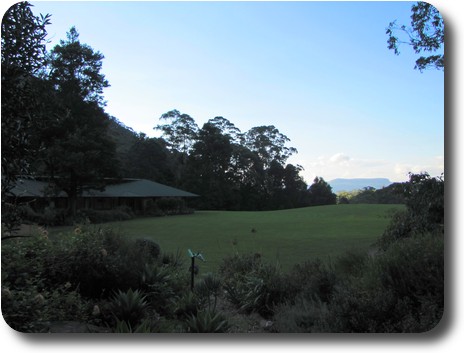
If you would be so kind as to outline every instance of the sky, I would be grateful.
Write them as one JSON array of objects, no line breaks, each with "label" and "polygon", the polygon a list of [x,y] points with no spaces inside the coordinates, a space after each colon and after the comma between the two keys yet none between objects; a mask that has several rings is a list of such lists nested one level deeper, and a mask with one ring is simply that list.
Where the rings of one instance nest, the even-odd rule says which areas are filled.
[{"label": "sky", "polygon": [[211,118],[222,116],[232,122],[243,132],[255,126],[273,125],[291,140],[289,145],[299,151],[287,162],[301,165],[306,182],[311,183],[316,175],[328,181],[337,178],[388,178],[392,181],[406,181],[410,172],[426,171],[434,177],[444,172],[444,72],[435,70],[421,71],[414,70],[416,56],[408,46],[401,46],[399,57],[387,48],[386,28],[392,20],[409,25],[412,2],[133,2],[58,2],[32,1],[34,15],[50,13],[52,24],[47,27],[50,50],[74,25],[80,34],[80,40],[105,56],[102,71],[111,86],[104,91],[107,112],[129,127],[153,137],[161,134],[152,128],[160,123],[159,117],[174,108],[193,117],[200,127]]}]

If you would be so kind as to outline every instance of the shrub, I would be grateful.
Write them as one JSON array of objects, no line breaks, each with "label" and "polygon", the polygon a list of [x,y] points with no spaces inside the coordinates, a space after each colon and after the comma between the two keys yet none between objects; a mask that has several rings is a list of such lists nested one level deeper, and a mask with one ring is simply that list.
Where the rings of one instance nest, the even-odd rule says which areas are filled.
[{"label": "shrub", "polygon": [[69,239],[64,239],[51,262],[47,264],[50,269],[51,283],[59,281],[64,282],[68,281],[79,287],[81,293],[85,296],[98,298],[107,296],[113,291],[118,289],[125,290],[138,287],[142,271],[147,263],[157,261],[141,251],[139,247],[132,241],[121,236],[108,229],[91,228],[82,230]]},{"label": "shrub", "polygon": [[336,274],[338,278],[345,278],[351,276],[357,277],[362,275],[369,261],[369,256],[367,253],[350,250],[339,256],[335,261],[333,267]]},{"label": "shrub", "polygon": [[160,246],[155,242],[150,239],[136,239],[135,241],[136,245],[138,245],[142,253],[156,259],[159,256],[160,252]]},{"label": "shrub", "polygon": [[274,316],[274,321],[273,330],[280,333],[304,333],[327,332],[324,322],[324,318],[327,314],[327,304],[317,300],[298,297],[294,304],[287,303],[279,306],[276,309],[276,313]]},{"label": "shrub", "polygon": [[36,212],[29,204],[25,204],[18,207],[19,213],[22,220],[28,222],[36,223],[40,225],[51,226],[66,225],[66,209],[58,209],[51,207],[45,207],[42,212]]},{"label": "shrub", "polygon": [[444,303],[444,246],[442,234],[425,234],[416,236],[394,244],[376,261],[376,273],[383,287],[393,290],[396,296],[400,298],[409,297],[411,301],[417,305],[423,300],[431,300],[443,309]]},{"label": "shrub", "polygon": [[245,255],[237,255],[224,259],[219,270],[222,276],[224,283],[224,287],[227,299],[241,310],[247,312],[257,312],[266,317],[272,316],[274,306],[287,300],[293,293],[288,282],[278,266],[262,263],[260,257],[251,254]]},{"label": "shrub", "polygon": [[112,210],[104,210],[84,209],[78,210],[76,217],[76,221],[79,223],[86,223],[88,222],[93,224],[109,222],[129,220],[135,217],[134,213],[129,207],[125,206],[121,206]]},{"label": "shrub", "polygon": [[319,259],[315,259],[315,260],[295,265],[289,275],[289,280],[294,289],[292,290],[296,293],[303,293],[308,297],[325,302],[329,302],[337,282],[337,277],[334,271],[330,266],[325,264]]},{"label": "shrub", "polygon": [[119,289],[114,295],[111,300],[110,309],[112,313],[118,321],[125,321],[129,327],[136,327],[145,317],[148,304],[146,296],[138,290],[133,291],[132,289],[127,290],[129,291],[123,292]]},{"label": "shrub", "polygon": [[196,316],[192,315],[189,320],[186,321],[186,332],[193,333],[225,333],[230,329],[230,325],[228,321],[224,315],[220,312],[215,313],[214,311],[207,310],[198,312]]},{"label": "shrub", "polygon": [[392,244],[401,239],[409,237],[414,233],[416,225],[413,217],[410,212],[406,211],[399,211],[393,215],[389,225],[387,227],[382,236],[378,239],[377,244],[381,250],[385,250]]},{"label": "shrub", "polygon": [[44,236],[37,234],[35,236],[2,240],[1,252],[2,254],[2,283],[11,289],[20,289],[32,283],[39,286],[39,290],[43,289],[43,285],[40,280],[41,275],[45,270],[44,260],[53,252],[53,244]]},{"label": "shrub", "polygon": [[146,265],[143,271],[139,288],[145,291],[151,307],[160,314],[166,316],[173,316],[176,308],[175,304],[178,299],[183,296],[188,287],[188,274],[183,271],[179,267],[172,264],[163,264],[160,262]]},{"label": "shrub", "polygon": [[134,327],[129,323],[126,321],[122,320],[117,320],[114,328],[113,329],[113,333],[149,333],[153,332],[152,324],[149,320],[145,319],[135,326]]},{"label": "shrub", "polygon": [[53,241],[47,239],[45,234],[25,239],[12,239],[2,247],[3,270],[8,280],[10,287],[20,287],[29,279],[39,277],[41,288],[51,288],[58,284],[71,283],[72,287],[78,289],[83,296],[96,298],[107,297],[113,291],[118,289],[125,290],[132,288],[137,288],[140,284],[141,276],[146,264],[155,263],[157,260],[141,250],[139,246],[133,241],[125,238],[109,229],[77,227],[73,235],[65,235]]},{"label": "shrub", "polygon": [[161,198],[156,200],[154,208],[157,212],[158,210],[167,215],[184,214],[189,214],[194,211],[186,207],[185,200],[178,198]]},{"label": "shrub", "polygon": [[442,317],[444,305],[444,279],[443,236],[439,233],[418,235],[398,241],[391,245],[385,253],[381,253],[368,263],[362,276],[344,282],[337,286],[325,316],[321,321],[328,332],[425,332],[436,326]]},{"label": "shrub", "polygon": [[196,316],[199,310],[200,306],[200,300],[196,294],[191,291],[186,291],[175,303],[174,313],[178,319],[186,319],[192,316]]},{"label": "shrub", "polygon": [[201,302],[206,302],[208,310],[214,311],[216,308],[217,302],[222,286],[221,279],[217,276],[211,273],[207,273],[195,286],[195,292]]},{"label": "shrub", "polygon": [[234,254],[223,259],[219,267],[219,272],[224,280],[226,281],[235,277],[244,275],[252,271],[260,266],[261,262],[261,258],[253,254],[244,254],[240,255],[238,254]]},{"label": "shrub", "polygon": [[432,178],[426,173],[418,174],[409,174],[410,179],[408,183],[404,183],[403,190],[405,197],[407,210],[395,215],[387,229],[379,240],[378,244],[381,249],[385,250],[397,240],[413,236],[419,234],[438,232],[444,233],[444,180],[443,176]]},{"label": "shrub", "polygon": [[21,332],[40,332],[43,328],[42,322],[49,321],[64,321],[68,320],[77,321],[89,321],[92,310],[92,304],[82,298],[78,292],[65,285],[58,285],[53,289],[38,289],[42,286],[30,281],[27,285],[20,289],[11,289],[6,287],[6,283],[2,283],[2,313],[5,321],[14,329]]},{"label": "shrub", "polygon": [[[162,256],[157,259],[153,257],[152,251],[148,251],[132,240],[125,238],[109,229],[90,227],[76,227],[73,234],[57,236],[53,241],[49,240],[45,231],[41,231],[33,237],[9,239],[2,246],[2,302],[4,314],[14,328],[22,331],[31,332],[38,329],[36,321],[48,318],[52,320],[81,320],[98,324],[106,323],[115,324],[114,317],[108,316],[111,310],[116,312],[117,305],[113,303],[111,308],[105,304],[112,293],[119,293],[119,312],[123,311],[124,306],[129,307],[130,301],[124,304],[122,298],[123,294],[130,299],[131,293],[143,293],[143,299],[150,307],[150,311],[155,311],[167,316],[173,315],[175,301],[185,293],[188,288],[188,278],[184,270],[180,270],[180,256]],[[124,315],[118,314],[119,320],[128,320],[131,330],[137,330],[138,326]],[[98,300],[98,315],[91,314]],[[135,310],[127,308],[126,313]],[[113,294],[112,302],[117,299]],[[58,288],[67,288],[65,292]],[[166,264],[163,259],[169,259]],[[46,306],[40,305],[44,301]]]},{"label": "shrub", "polygon": [[182,256],[178,248],[176,252],[177,253],[163,253],[161,254],[160,263],[165,266],[170,266],[178,268],[182,267],[183,263]]}]

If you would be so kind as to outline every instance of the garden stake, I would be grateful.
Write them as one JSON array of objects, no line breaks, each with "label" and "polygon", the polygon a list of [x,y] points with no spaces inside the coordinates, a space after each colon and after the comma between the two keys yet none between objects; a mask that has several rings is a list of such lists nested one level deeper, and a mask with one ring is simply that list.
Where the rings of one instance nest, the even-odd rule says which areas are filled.
[{"label": "garden stake", "polygon": [[195,262],[195,258],[193,255],[191,258],[191,289],[192,293],[194,289],[194,270]]},{"label": "garden stake", "polygon": [[191,261],[191,289],[192,293],[194,289],[194,284],[195,266],[195,259],[197,256],[200,260],[205,261],[206,261],[203,256],[200,252],[196,253],[194,253],[189,249],[188,248],[188,253],[192,260]]}]

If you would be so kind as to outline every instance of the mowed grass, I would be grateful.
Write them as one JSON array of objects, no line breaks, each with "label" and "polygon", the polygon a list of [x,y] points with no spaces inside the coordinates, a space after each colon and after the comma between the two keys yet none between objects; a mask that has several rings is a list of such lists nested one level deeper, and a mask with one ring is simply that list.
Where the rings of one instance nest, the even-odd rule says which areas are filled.
[{"label": "mowed grass", "polygon": [[402,205],[334,205],[275,211],[248,212],[230,211],[197,211],[191,215],[148,218],[141,218],[128,221],[105,224],[125,235],[136,238],[150,238],[159,244],[163,252],[180,252],[187,265],[189,260],[187,254],[188,248],[195,252],[201,251],[207,261],[203,262],[197,261],[201,272],[216,271],[223,258],[234,253],[259,253],[266,261],[278,262],[285,271],[295,264],[316,258],[324,260],[332,259],[349,250],[368,251],[387,226],[393,211],[401,209]]}]

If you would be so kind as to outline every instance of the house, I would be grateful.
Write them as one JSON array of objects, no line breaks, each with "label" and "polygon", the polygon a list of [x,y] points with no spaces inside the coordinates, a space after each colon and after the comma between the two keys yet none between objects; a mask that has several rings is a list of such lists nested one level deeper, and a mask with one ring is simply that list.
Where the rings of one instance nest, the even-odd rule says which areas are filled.
[{"label": "house", "polygon": [[[144,179],[124,179],[118,180],[108,179],[107,184],[104,190],[86,189],[78,199],[77,209],[111,210],[123,206],[127,206],[137,213],[143,213],[150,204],[159,199],[180,199],[197,197],[198,195],[172,187]],[[48,181],[43,179],[22,178],[17,181],[15,186],[10,193],[22,202],[29,202],[36,209],[43,208],[49,206],[56,208],[64,209],[68,207],[69,201],[65,191],[54,189]]]}]

